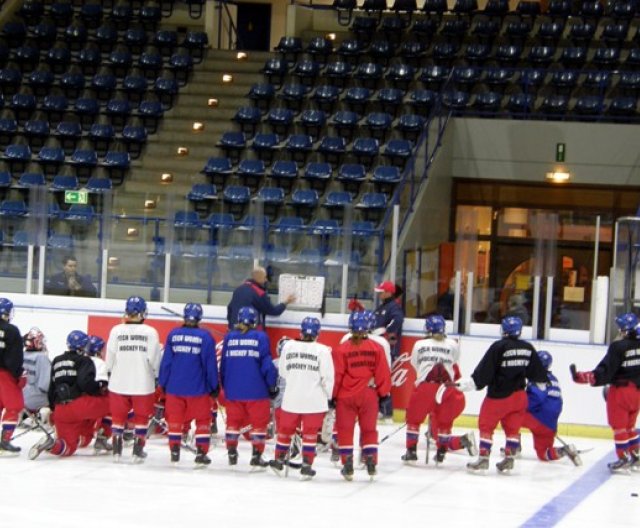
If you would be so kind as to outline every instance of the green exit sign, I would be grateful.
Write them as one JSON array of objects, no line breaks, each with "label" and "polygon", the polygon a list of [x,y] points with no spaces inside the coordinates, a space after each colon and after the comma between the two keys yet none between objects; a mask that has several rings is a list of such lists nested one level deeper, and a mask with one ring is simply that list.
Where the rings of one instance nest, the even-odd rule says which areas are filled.
[{"label": "green exit sign", "polygon": [[88,191],[65,191],[65,204],[88,204]]},{"label": "green exit sign", "polygon": [[566,151],[566,147],[565,143],[557,143],[556,146],[556,162],[563,162],[565,161]]}]

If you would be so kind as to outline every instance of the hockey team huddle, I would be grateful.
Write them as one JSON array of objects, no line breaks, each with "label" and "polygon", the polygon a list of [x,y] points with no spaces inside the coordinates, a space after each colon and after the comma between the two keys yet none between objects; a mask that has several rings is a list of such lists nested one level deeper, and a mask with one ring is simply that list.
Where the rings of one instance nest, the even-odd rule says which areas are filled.
[{"label": "hockey team huddle", "polygon": [[[298,339],[282,339],[277,346],[279,359],[273,360],[269,338],[259,325],[259,313],[249,305],[238,310],[236,323],[218,347],[210,331],[200,325],[203,315],[202,305],[188,302],[183,309],[183,324],[170,331],[163,348],[157,331],[145,322],[147,311],[145,299],[134,295],[126,301],[124,321],[113,327],[107,341],[76,329],[68,334],[65,352],[49,361],[43,332],[34,327],[24,337],[11,321],[14,306],[9,299],[0,298],[0,409],[2,416],[0,455],[18,455],[21,449],[11,443],[20,417],[29,415],[45,434],[27,453],[32,461],[44,453],[66,457],[93,441],[95,452],[111,453],[115,461],[120,461],[128,434],[133,436],[132,461],[143,462],[146,457],[145,444],[150,434],[160,431],[167,435],[171,463],[179,463],[182,449],[194,453],[196,468],[212,463],[208,455],[212,434],[217,433],[216,413],[224,408],[226,417],[225,441],[229,466],[238,465],[240,436],[250,440],[252,451],[249,463],[252,470],[272,469],[276,474],[287,475],[290,468],[297,468],[305,481],[317,474],[313,467],[318,442],[330,444],[332,461],[340,464],[343,479],[353,480],[355,466],[362,466],[373,479],[378,461],[378,409],[390,399],[391,387],[389,344],[374,332],[375,318],[369,310],[354,311],[348,319],[348,332],[334,349],[320,343],[321,323],[315,316],[303,319]],[[507,438],[496,470],[509,473],[520,450],[520,428],[530,429],[538,459],[550,462],[567,457],[576,465],[582,464],[577,450],[557,437],[558,419],[563,405],[558,379],[551,373],[552,356],[520,338],[523,323],[518,316],[506,316],[501,323],[502,338],[492,343],[470,377],[461,377],[459,343],[446,335],[444,317],[430,314],[425,321],[425,337],[415,343],[410,358],[417,377],[406,412],[406,451],[401,458],[405,464],[416,464],[421,425],[428,421],[425,444],[429,460],[429,443],[435,443],[435,464],[443,463],[448,452],[464,449],[477,459],[466,464],[470,473],[488,470],[494,430],[500,423]],[[640,345],[637,316],[628,312],[615,318],[620,333],[594,371],[580,371],[570,366],[574,382],[608,387],[606,398],[608,422],[613,431],[617,459],[608,465],[613,473],[640,469],[640,442],[635,426],[640,406]],[[465,408],[464,391],[487,389],[479,414],[479,447],[473,433],[453,435],[453,423]],[[270,424],[275,432],[275,457],[268,462],[263,457]],[[184,439],[195,423],[194,446]],[[357,453],[353,442],[356,423],[359,430]],[[297,450],[302,463],[293,462]]]}]

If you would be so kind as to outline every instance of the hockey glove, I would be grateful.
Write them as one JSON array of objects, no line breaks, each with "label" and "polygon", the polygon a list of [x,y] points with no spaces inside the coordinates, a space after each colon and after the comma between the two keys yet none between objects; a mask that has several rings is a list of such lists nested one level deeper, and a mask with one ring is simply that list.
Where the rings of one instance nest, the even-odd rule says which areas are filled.
[{"label": "hockey glove", "polygon": [[391,401],[391,396],[392,395],[389,394],[382,396],[379,397],[379,409],[384,409],[386,405],[388,405]]},{"label": "hockey glove", "polygon": [[584,384],[595,385],[595,374],[591,371],[577,371],[575,364],[570,364],[570,371],[574,382],[580,384]]},{"label": "hockey glove", "polygon": [[276,386],[269,388],[269,396],[271,400],[275,399],[278,395],[280,391],[278,387]]},{"label": "hockey glove", "polygon": [[460,391],[465,392],[476,390],[477,390],[477,388],[473,379],[473,378],[469,377],[467,378],[461,378],[456,384],[456,385]]},{"label": "hockey glove", "polygon": [[335,409],[336,407],[336,399],[334,398],[332,398],[328,400],[328,405],[329,409]]}]

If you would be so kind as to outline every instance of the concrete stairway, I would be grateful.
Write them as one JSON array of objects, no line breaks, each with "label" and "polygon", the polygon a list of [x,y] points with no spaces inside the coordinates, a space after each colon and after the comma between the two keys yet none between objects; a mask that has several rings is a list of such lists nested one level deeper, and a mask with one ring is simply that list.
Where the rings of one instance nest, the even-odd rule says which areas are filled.
[{"label": "concrete stairway", "polygon": [[[230,120],[235,114],[238,108],[249,104],[249,100],[245,97],[252,85],[264,79],[259,72],[270,54],[265,52],[249,52],[247,60],[237,61],[237,51],[208,50],[202,63],[196,66],[188,84],[181,89],[172,109],[165,113],[157,133],[150,136],[141,157],[132,163],[132,167],[123,186],[114,194],[114,210],[134,215],[144,214],[144,199],[156,199],[158,205],[153,216],[164,216],[163,204],[167,202],[166,195],[174,195],[174,204],[180,204],[194,183],[207,181],[200,172],[209,157],[222,154],[215,146],[223,132],[236,129]],[[173,173],[173,184],[161,184],[161,173]],[[193,131],[194,121],[204,123],[204,129],[198,133]],[[227,73],[233,76],[233,83],[223,83],[222,76]],[[218,98],[218,107],[208,107],[209,98]],[[179,146],[188,148],[188,155],[182,156],[177,154]]]}]

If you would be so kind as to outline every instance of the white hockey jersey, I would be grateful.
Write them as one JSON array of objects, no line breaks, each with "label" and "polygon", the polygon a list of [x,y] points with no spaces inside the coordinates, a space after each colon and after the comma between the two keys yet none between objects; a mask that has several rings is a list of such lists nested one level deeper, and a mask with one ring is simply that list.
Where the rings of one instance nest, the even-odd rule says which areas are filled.
[{"label": "white hockey jersey", "polygon": [[284,379],[286,386],[282,402],[281,408],[287,412],[304,414],[326,412],[328,408],[328,400],[332,397],[334,381],[334,368],[330,347],[319,343],[295,340],[288,340],[282,348],[279,363],[279,375]]},{"label": "white hockey jersey", "polygon": [[100,381],[108,382],[109,378],[106,363],[103,359],[95,356],[91,356],[91,360],[93,361],[96,371],[96,374],[95,378],[97,382],[102,382]]},{"label": "white hockey jersey", "polygon": [[155,389],[155,381],[157,377],[162,354],[162,349],[157,331],[147,324],[123,323],[112,328],[107,342],[106,361],[107,371],[110,372],[109,390],[118,394],[131,395],[143,395],[153,393]]},{"label": "white hockey jersey", "polygon": [[[387,339],[381,335],[378,335],[373,333],[369,333],[368,336],[369,339],[381,345],[384,351],[385,357],[390,368],[391,368],[391,348],[389,343]],[[340,344],[342,344],[350,339],[352,335],[350,332],[341,337]]]},{"label": "white hockey jersey", "polygon": [[441,363],[447,372],[452,382],[455,376],[455,372],[453,366],[459,362],[460,353],[458,342],[451,338],[446,337],[442,339],[428,338],[416,341],[412,350],[410,362],[416,372],[416,386],[425,381],[436,364]]}]

